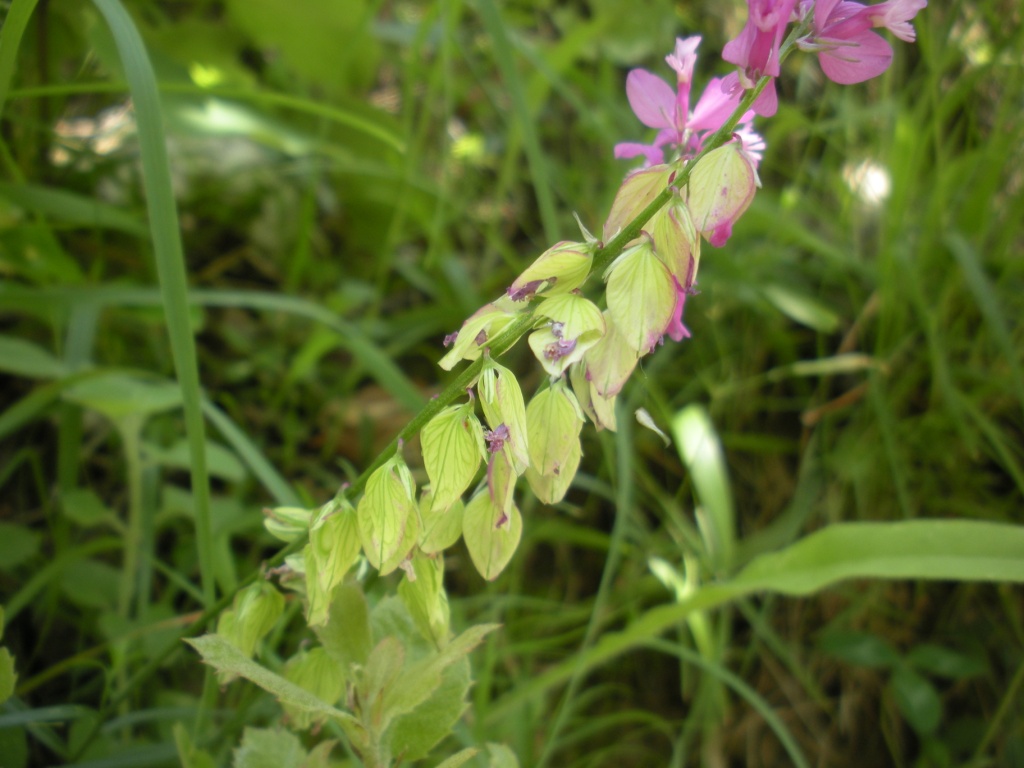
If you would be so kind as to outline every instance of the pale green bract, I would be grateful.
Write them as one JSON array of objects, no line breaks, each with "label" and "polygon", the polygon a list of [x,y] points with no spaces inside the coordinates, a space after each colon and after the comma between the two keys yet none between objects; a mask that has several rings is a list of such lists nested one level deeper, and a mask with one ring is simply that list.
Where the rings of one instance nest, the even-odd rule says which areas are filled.
[{"label": "pale green bract", "polygon": [[415,540],[405,541],[407,525],[410,515],[417,520],[411,476],[403,460],[397,455],[372,473],[367,481],[365,491],[357,507],[358,530],[363,550],[370,564],[384,575],[397,567],[403,554],[413,547]]},{"label": "pale green bract", "polygon": [[529,462],[528,439],[526,425],[525,403],[520,386],[515,376],[511,371],[488,358],[477,382],[477,389],[484,414],[490,429],[494,430],[503,424],[509,429],[509,438],[504,442],[509,451],[516,474],[522,474]]},{"label": "pale green bract", "polygon": [[463,537],[475,567],[482,577],[488,580],[494,580],[508,564],[518,545],[522,532],[522,516],[513,502],[507,515],[495,507],[490,494],[486,489],[475,495],[466,506],[463,518]]},{"label": "pale green bract", "polygon": [[472,403],[449,407],[443,410],[424,427],[421,434],[422,454],[426,470],[431,482],[431,507],[445,510],[460,498],[474,478],[481,462],[486,456],[482,427],[473,412]]},{"label": "pale green bract", "polygon": [[626,252],[611,266],[607,275],[607,300],[610,317],[619,330],[622,340],[635,352],[640,355],[648,354],[661,339],[671,319],[676,301],[676,292],[668,269],[655,254],[648,239]]},{"label": "pale green bract", "polygon": [[740,142],[733,142],[715,149],[694,166],[687,185],[687,204],[694,226],[715,246],[723,245],[724,240],[716,240],[715,232],[725,224],[729,227],[749,206],[760,183],[752,161],[743,151]]}]

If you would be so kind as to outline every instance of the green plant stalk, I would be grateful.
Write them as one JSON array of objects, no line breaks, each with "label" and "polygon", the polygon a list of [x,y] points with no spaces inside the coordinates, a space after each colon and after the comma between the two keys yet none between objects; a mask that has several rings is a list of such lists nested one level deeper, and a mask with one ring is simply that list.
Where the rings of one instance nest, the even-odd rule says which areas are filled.
[{"label": "green plant stalk", "polygon": [[29,20],[38,0],[13,0],[0,28],[0,114],[1,114],[10,90],[10,86],[14,71],[16,58],[20,43]]},{"label": "green plant stalk", "polygon": [[[127,524],[124,535],[124,555],[118,599],[118,614],[125,619],[130,618],[132,611],[132,602],[138,580],[143,520],[141,442],[141,419],[136,416],[131,416],[118,423],[125,458],[128,489],[128,513]],[[140,594],[140,602],[146,598]]]}]

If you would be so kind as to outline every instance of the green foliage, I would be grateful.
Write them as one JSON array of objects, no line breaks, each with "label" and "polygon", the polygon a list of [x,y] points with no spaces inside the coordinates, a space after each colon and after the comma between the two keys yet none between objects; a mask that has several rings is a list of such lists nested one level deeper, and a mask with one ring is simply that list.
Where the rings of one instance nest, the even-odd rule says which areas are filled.
[{"label": "green foliage", "polygon": [[[686,300],[690,339],[637,361],[672,301],[656,258],[616,264],[600,322],[591,250],[553,242],[576,231],[571,212],[608,242],[666,187],[667,166],[629,177],[610,147],[638,130],[621,88],[627,68],[660,68],[675,35],[703,34],[698,83],[727,70],[716,58],[743,8],[613,0],[589,3],[243,2],[189,4],[13,0],[0,13],[0,314],[0,587],[8,618],[0,658],[0,751],[5,765],[68,764],[297,765],[517,765],[693,765],[743,762],[753,749],[767,763],[1008,765],[1020,762],[1023,619],[1014,585],[1020,582],[1021,416],[1024,412],[1019,249],[1021,238],[1021,10],[1007,2],[931,4],[885,78],[844,90],[822,81],[811,56],[785,61],[779,115],[757,125],[767,138],[759,191],[726,248],[703,247],[699,292]],[[570,369],[572,395],[499,338],[509,327],[528,338],[549,375],[576,361],[544,357],[556,341],[595,342],[586,368]],[[451,369],[456,392],[415,440],[384,448]],[[700,163],[686,188],[701,230],[722,215]],[[219,629],[193,643],[222,674],[249,677],[219,692],[178,638]],[[685,221],[662,214],[648,225],[655,244],[693,240]],[[489,299],[536,278],[539,300]],[[639,407],[676,445],[631,428]],[[509,428],[504,448],[487,455],[485,429]],[[467,319],[440,369],[442,337]],[[654,288],[639,306],[620,280]],[[749,171],[719,149],[742,188]],[[677,280],[689,258],[662,264]],[[463,402],[470,383],[482,409]]]}]

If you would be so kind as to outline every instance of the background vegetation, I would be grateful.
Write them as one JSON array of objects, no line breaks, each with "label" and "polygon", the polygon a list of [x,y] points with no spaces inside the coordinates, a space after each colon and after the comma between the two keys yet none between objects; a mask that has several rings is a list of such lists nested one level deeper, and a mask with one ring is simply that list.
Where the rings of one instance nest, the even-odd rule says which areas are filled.
[{"label": "background vegetation", "polygon": [[[0,136],[0,580],[5,645],[16,659],[17,689],[0,714],[0,765],[177,765],[171,725],[196,721],[205,670],[183,646],[142,683],[133,677],[218,594],[228,593],[278,550],[261,525],[263,506],[320,504],[358,473],[446,378],[436,366],[442,339],[553,241],[577,236],[573,212],[597,232],[628,164],[612,160],[613,143],[644,136],[624,99],[624,73],[638,65],[660,72],[675,35],[703,34],[698,80],[728,71],[718,53],[743,23],[743,4],[641,0],[539,1],[225,0],[126,3],[157,75],[164,128],[146,139],[135,61],[124,61],[103,15],[118,3],[41,0],[17,43],[19,3],[9,3],[0,42],[0,95],[10,77]],[[705,249],[698,296],[688,304],[691,340],[661,348],[628,389],[626,413],[644,406],[665,429],[685,407],[702,403],[724,448],[736,542],[727,570],[833,522],[957,518],[1020,523],[1024,485],[1022,317],[1024,310],[1024,33],[1016,0],[935,3],[918,17],[916,46],[899,45],[893,67],[879,80],[845,89],[824,81],[812,57],[794,55],[784,68],[779,115],[757,125],[767,140],[761,191],[725,249]],[[493,620],[505,625],[474,654],[473,711],[448,746],[505,741],[525,765],[786,765],[780,731],[815,765],[1024,765],[1024,598],[1012,585],[851,581],[810,598],[753,597],[691,618],[658,640],[645,639],[574,677],[571,664],[613,632],[632,628],[721,570],[694,509],[701,495],[677,450],[625,420],[618,435],[584,430],[584,465],[572,491],[556,509],[523,500],[524,538],[509,568],[494,584],[481,581],[460,549],[446,559],[454,626]],[[244,726],[279,721],[279,707],[249,684],[235,683],[217,696],[205,747],[226,764]],[[155,140],[166,144],[180,219],[147,220],[147,207],[165,204],[142,179]],[[174,291],[172,233],[179,224],[190,291],[188,311],[165,316],[160,291]],[[264,662],[287,657],[305,636],[300,607],[290,601],[290,617],[266,644]],[[209,483],[187,457],[189,400],[205,417]],[[193,330],[202,390],[174,384],[188,329]],[[514,352],[507,365],[528,372],[528,360]]]}]

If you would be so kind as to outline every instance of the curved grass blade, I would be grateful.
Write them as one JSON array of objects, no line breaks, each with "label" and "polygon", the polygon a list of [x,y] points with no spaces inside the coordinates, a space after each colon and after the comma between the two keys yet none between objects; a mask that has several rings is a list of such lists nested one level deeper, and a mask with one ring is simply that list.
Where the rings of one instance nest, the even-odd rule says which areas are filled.
[{"label": "curved grass blade", "polygon": [[115,40],[128,82],[136,118],[145,194],[147,200],[150,227],[171,348],[182,396],[190,453],[192,486],[195,500],[196,536],[202,589],[207,605],[214,603],[215,590],[209,479],[205,459],[205,429],[201,407],[198,369],[194,340],[190,325],[187,281],[176,205],[173,194],[159,95],[152,66],[140,36],[129,15],[119,0],[93,0],[105,19]]}]

